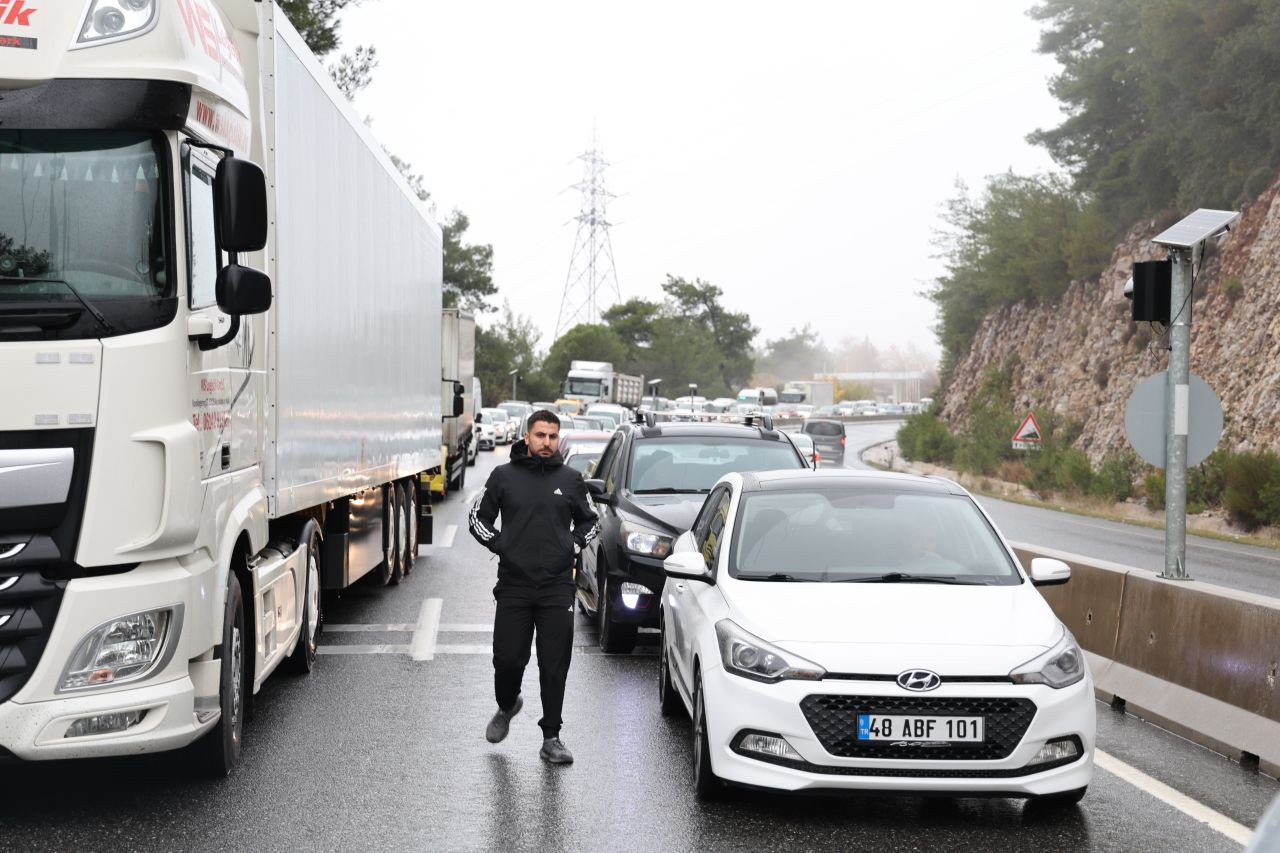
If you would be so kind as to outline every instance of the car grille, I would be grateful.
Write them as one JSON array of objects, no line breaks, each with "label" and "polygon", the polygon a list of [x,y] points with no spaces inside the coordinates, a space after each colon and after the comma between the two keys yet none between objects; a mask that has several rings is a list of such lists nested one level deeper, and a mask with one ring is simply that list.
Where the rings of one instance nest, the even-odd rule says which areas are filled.
[{"label": "car grille", "polygon": [[[1035,715],[1036,707],[1032,701],[1024,698],[908,697],[825,695],[809,695],[800,702],[801,709],[812,730],[827,751],[832,755],[849,758],[945,760],[997,760],[1007,757],[1017,747]],[[958,743],[944,748],[926,748],[915,746],[895,746],[893,741],[864,742],[856,740],[856,716],[860,713],[901,715],[980,716],[985,718],[986,742],[967,744]]]}]

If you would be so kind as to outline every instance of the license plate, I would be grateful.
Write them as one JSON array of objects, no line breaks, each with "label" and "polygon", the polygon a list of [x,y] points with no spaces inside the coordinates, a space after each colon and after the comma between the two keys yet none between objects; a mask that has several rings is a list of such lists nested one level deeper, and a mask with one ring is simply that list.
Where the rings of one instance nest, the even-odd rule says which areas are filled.
[{"label": "license plate", "polygon": [[909,741],[913,742],[934,741],[967,743],[984,741],[984,717],[976,717],[893,715],[859,714],[857,718],[857,739],[861,741]]}]

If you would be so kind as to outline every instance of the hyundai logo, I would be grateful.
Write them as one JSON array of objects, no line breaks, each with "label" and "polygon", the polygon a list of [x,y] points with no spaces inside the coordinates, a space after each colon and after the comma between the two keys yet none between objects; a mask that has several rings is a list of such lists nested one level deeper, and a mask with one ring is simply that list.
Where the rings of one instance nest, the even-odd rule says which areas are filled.
[{"label": "hyundai logo", "polygon": [[896,681],[899,686],[906,690],[917,692],[923,692],[933,690],[940,686],[941,680],[940,675],[928,670],[907,670],[898,675]]}]

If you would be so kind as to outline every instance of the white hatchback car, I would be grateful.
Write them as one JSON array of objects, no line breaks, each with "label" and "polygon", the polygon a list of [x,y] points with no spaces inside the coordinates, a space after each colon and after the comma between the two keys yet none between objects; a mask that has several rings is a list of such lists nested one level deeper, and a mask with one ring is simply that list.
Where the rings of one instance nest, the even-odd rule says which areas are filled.
[{"label": "white hatchback car", "polygon": [[1083,652],[1034,586],[1067,582],[1071,569],[1061,561],[1036,558],[1028,577],[986,514],[960,485],[937,478],[865,471],[830,470],[727,474],[710,492],[692,528],[674,542],[661,603],[659,698],[664,714],[688,711],[694,722],[695,789],[710,797],[726,782],[776,789],[857,789],[1028,797],[1063,804],[1079,802],[1092,778],[1096,724],[1093,688]]}]

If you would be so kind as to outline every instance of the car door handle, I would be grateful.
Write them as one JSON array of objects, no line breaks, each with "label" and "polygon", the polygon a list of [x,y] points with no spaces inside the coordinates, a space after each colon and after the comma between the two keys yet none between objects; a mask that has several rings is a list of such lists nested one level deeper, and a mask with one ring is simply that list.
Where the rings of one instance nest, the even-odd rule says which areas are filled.
[{"label": "car door handle", "polygon": [[676,590],[681,592],[685,590],[685,585],[682,583],[678,583],[674,585]]}]

